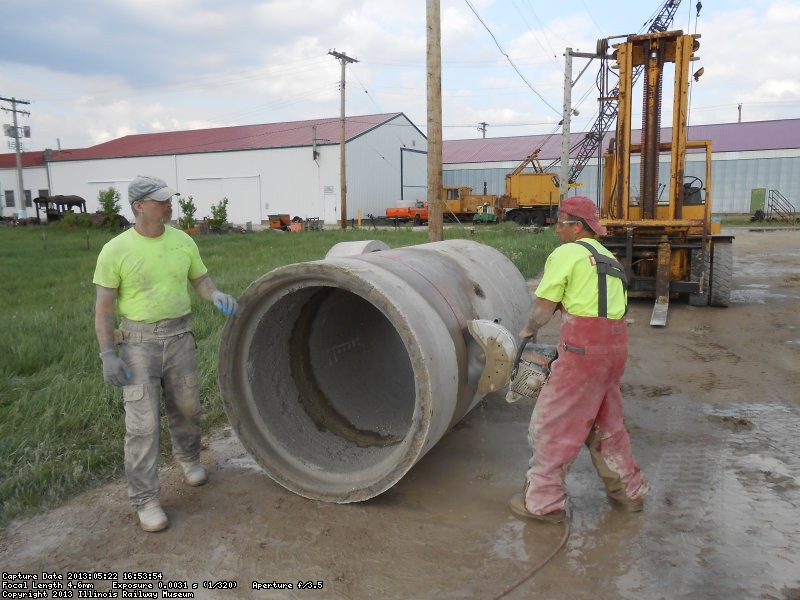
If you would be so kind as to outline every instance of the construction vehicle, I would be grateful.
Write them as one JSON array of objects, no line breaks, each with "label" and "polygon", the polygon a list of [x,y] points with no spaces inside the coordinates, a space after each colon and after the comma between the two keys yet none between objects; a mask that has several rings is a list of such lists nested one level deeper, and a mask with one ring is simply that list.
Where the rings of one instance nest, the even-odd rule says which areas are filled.
[{"label": "construction vehicle", "polygon": [[[505,194],[499,198],[499,204],[503,212],[503,218],[507,221],[512,221],[520,225],[527,225],[531,224],[541,226],[553,222],[558,207],[560,194],[558,176],[543,169],[539,161],[538,156],[540,149],[537,148],[510,173],[506,175],[505,184]],[[531,164],[532,170],[525,170]]]},{"label": "construction vehicle", "polygon": [[[472,187],[462,186],[443,186],[441,196],[443,220],[450,221],[470,220],[478,213],[484,210],[484,205],[488,204],[499,219],[501,213],[498,209],[497,196],[484,194],[480,195],[472,194]],[[428,202],[420,200],[402,201],[396,206],[385,209],[387,219],[396,219],[400,221],[413,221],[416,226],[428,221]]]},{"label": "construction vehicle", "polygon": [[402,222],[409,221],[413,221],[416,226],[428,221],[428,210],[426,201],[418,200],[413,201],[401,201],[397,206],[387,208],[385,213],[387,218]]},{"label": "construction vehicle", "polygon": [[[598,156],[598,151],[606,134],[617,117],[618,109],[617,103],[613,99],[617,97],[620,89],[616,86],[603,95],[612,101],[602,102],[598,116],[591,128],[569,152],[575,157],[568,170],[567,179],[569,184],[575,183],[589,160]],[[649,22],[647,33],[656,33],[668,31],[682,0],[665,0],[660,9]],[[643,65],[633,66],[631,81],[635,84],[642,72]],[[698,15],[702,5],[697,6]],[[555,162],[547,167],[552,168]]]},{"label": "construction vehicle", "polygon": [[[608,57],[608,40],[598,41],[598,54],[602,54],[600,75],[606,79],[614,72],[618,72],[618,112],[615,138],[603,156],[603,185],[601,221],[608,233],[600,239],[626,268],[629,283],[628,294],[632,297],[655,297],[650,325],[665,326],[670,299],[682,295],[693,305],[727,306],[730,299],[733,263],[732,236],[722,235],[720,222],[712,220],[711,140],[687,141],[688,89],[691,75],[690,66],[699,47],[699,34],[685,35],[680,30],[627,36],[624,42],[613,45],[613,53]],[[674,63],[673,115],[669,141],[661,142],[662,84],[666,63]],[[633,82],[638,66],[644,70],[641,141],[637,144],[631,139]],[[705,164],[705,180],[685,176],[687,152],[704,152]],[[659,185],[660,155],[669,153],[669,184]],[[631,157],[639,155],[640,169],[638,194],[632,193]],[[662,189],[668,193],[665,199],[659,196]]]}]

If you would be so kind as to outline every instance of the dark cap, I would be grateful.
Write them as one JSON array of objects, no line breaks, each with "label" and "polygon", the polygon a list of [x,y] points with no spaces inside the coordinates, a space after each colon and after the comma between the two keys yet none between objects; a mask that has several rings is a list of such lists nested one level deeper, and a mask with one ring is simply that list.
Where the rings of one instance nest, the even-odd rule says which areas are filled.
[{"label": "dark cap", "polygon": [[132,204],[137,201],[146,198],[158,201],[164,201],[170,198],[177,193],[174,189],[168,187],[165,181],[156,177],[138,175],[132,180],[128,187],[129,202]]},{"label": "dark cap", "polygon": [[606,229],[600,225],[598,211],[594,201],[587,197],[583,196],[574,196],[563,199],[559,207],[559,212],[583,219],[592,231],[597,235],[606,235]]}]

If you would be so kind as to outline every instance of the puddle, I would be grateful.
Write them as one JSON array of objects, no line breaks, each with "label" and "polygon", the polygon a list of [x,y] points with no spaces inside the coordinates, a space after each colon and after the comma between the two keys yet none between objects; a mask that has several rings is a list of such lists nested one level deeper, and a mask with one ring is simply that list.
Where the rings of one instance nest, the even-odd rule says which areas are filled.
[{"label": "puddle", "polygon": [[632,541],[640,554],[635,560],[634,576],[617,578],[619,597],[722,598],[784,598],[783,590],[796,588],[800,580],[800,440],[800,410],[781,404],[738,404],[719,409],[672,395],[654,413],[635,414],[635,419],[664,419],[668,444],[654,446],[648,443],[639,458],[653,486],[640,535]]}]

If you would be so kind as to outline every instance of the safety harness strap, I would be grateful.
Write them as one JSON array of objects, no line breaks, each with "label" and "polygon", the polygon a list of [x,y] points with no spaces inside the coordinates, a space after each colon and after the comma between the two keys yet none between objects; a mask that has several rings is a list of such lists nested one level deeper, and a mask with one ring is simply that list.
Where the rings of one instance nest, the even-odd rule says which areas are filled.
[{"label": "safety harness strap", "polygon": [[[576,243],[588,249],[592,255],[597,268],[598,278],[598,317],[607,318],[607,285],[606,276],[608,275],[619,278],[622,282],[623,290],[627,291],[628,282],[626,273],[624,267],[615,259],[600,253],[597,250],[592,244],[582,240],[575,240]],[[627,303],[624,311],[627,312]]]}]

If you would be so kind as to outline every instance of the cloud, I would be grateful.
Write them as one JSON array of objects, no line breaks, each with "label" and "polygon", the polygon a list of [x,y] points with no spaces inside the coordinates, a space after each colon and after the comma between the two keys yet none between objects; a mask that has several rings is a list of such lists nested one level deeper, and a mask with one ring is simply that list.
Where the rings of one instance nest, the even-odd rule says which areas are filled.
[{"label": "cloud", "polygon": [[[335,48],[360,61],[347,66],[347,113],[361,114],[403,111],[424,131],[426,126],[426,8],[423,0],[230,0],[222,4],[215,0],[78,0],[68,3],[5,0],[0,92],[31,100],[32,148],[53,147],[59,138],[64,146],[85,146],[109,139],[123,131],[132,133],[338,116],[340,65],[327,51]],[[442,1],[443,118],[446,138],[478,136],[477,123],[490,122],[489,134],[549,133],[562,105],[564,47],[592,52],[601,28],[606,35],[633,31],[648,17],[637,2],[626,0],[611,12],[581,0],[542,4],[527,0],[469,0],[528,82],[558,111],[548,107],[514,71],[486,29],[462,0]],[[800,52],[795,50],[793,24],[800,20],[800,7],[786,0],[733,0],[704,7],[697,26],[702,35],[699,66],[705,66],[705,76],[692,88],[692,123],[732,120],[741,101],[747,120],[796,115],[800,100],[796,74],[800,69]],[[595,65],[591,66],[573,89],[573,102],[584,100],[572,129],[590,128],[596,108]],[[684,3],[675,22],[685,29],[694,28],[694,4]],[[575,59],[572,73],[576,76],[586,61]],[[544,123],[512,129],[513,124]]]}]

